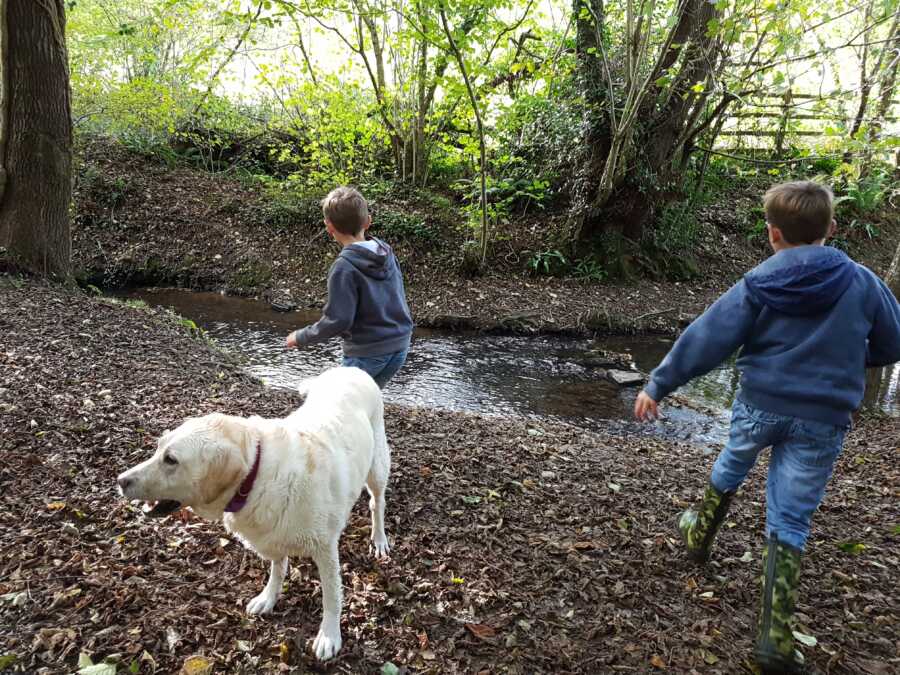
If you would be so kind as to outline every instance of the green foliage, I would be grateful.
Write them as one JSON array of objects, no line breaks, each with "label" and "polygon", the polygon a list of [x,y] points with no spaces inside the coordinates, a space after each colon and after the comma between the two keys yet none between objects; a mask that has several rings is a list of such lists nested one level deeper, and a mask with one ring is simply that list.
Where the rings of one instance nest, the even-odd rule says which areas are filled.
[{"label": "green foliage", "polygon": [[[596,281],[608,274],[628,276],[639,265],[662,277],[691,275],[690,267],[673,261],[697,242],[696,207],[742,180],[782,180],[795,175],[826,175],[835,187],[839,219],[848,239],[879,236],[876,216],[895,191],[887,171],[859,172],[892,155],[900,146],[897,135],[880,131],[878,106],[892,59],[882,58],[897,0],[875,3],[870,20],[842,0],[827,0],[814,6],[802,0],[717,2],[706,7],[700,31],[684,42],[665,42],[681,5],[673,0],[636,7],[606,3],[602,17],[592,17],[585,3],[574,18],[570,1],[498,0],[422,1],[324,0],[251,3],[233,0],[78,0],[69,8],[67,30],[75,122],[78,132],[112,136],[131,149],[173,165],[182,162],[208,171],[237,173],[267,190],[261,219],[275,228],[320,228],[319,197],[337,184],[357,184],[375,202],[396,204],[395,194],[416,190],[447,191],[464,206],[469,234],[479,234],[478,137],[473,105],[482,112],[488,156],[488,230],[540,209],[566,209],[603,177],[604,143],[626,125],[612,188],[630,180],[633,187],[665,194],[666,201],[685,190],[698,169],[692,158],[672,157],[673,175],[647,168],[651,148],[642,146],[655,115],[683,102],[698,125],[710,120],[725,93],[741,92],[728,110],[737,114],[717,137],[715,123],[698,129],[688,146],[713,148],[763,161],[759,165],[713,161],[706,169],[699,191],[660,209],[641,251],[603,242],[595,256],[570,261],[552,246],[533,255],[527,267],[535,274],[568,273]],[[869,43],[870,105],[858,129],[849,124],[859,104],[859,88],[841,83],[850,53],[836,48],[850,39]],[[436,240],[436,218],[417,204],[414,209],[430,216],[377,213],[376,225],[386,238],[425,244]],[[127,201],[130,187],[87,168],[79,179],[100,205],[117,209]],[[786,102],[785,93],[801,89],[808,72],[834,78],[831,94]],[[717,70],[695,77],[696,64],[705,62],[694,50],[704,37],[715,41]],[[774,133],[791,164],[771,164]],[[593,90],[582,85],[586,62],[598,76]],[[597,30],[591,49],[580,51],[584,29]],[[747,236],[759,239],[765,232],[754,215]],[[473,95],[471,100],[459,66],[466,64]],[[445,202],[433,207],[443,215],[456,206]],[[560,241],[562,232],[544,232],[545,241]],[[657,60],[668,65],[657,73],[649,72]],[[448,31],[439,18],[444,9]]]},{"label": "green foliage", "polygon": [[311,233],[323,228],[323,217],[319,199],[308,195],[291,184],[262,177],[257,177],[250,182],[263,188],[264,198],[260,211],[262,222],[279,230]]},{"label": "green foliage", "polygon": [[133,190],[126,177],[120,176],[110,177],[93,164],[86,164],[77,176],[78,188],[89,200],[103,207],[114,209],[122,207]]},{"label": "green foliage", "polygon": [[767,229],[767,225],[763,207],[761,204],[756,206],[751,207],[746,217],[747,229],[747,237],[748,241],[764,241],[768,239]]},{"label": "green foliage", "polygon": [[436,241],[439,235],[437,228],[419,214],[390,210],[378,211],[373,217],[373,225],[371,231],[375,236],[382,238],[389,242],[404,242],[416,244],[428,244]]},{"label": "green foliage", "polygon": [[682,251],[690,251],[696,243],[700,229],[700,225],[696,217],[697,200],[692,197],[683,201],[665,205],[661,210],[657,218],[656,224],[651,233],[652,245],[665,251],[676,254]]},{"label": "green foliage", "polygon": [[573,276],[580,279],[590,282],[601,282],[606,279],[608,275],[607,271],[601,262],[595,256],[587,256],[575,262],[571,269]]},{"label": "green foliage", "polygon": [[499,151],[492,161],[494,171],[503,177],[508,184],[538,184],[539,192],[533,200],[542,206],[558,195],[569,177],[572,163],[577,155],[576,148],[583,142],[581,128],[581,111],[568,88],[558,91],[552,90],[523,95],[513,101],[498,119],[495,132],[498,138]]},{"label": "green foliage", "polygon": [[862,175],[856,167],[842,163],[833,172],[835,196],[834,202],[837,213],[850,213],[862,216],[873,214],[883,204],[887,195],[890,179],[887,171],[877,169]]},{"label": "green foliage", "polygon": [[568,268],[568,262],[564,254],[557,249],[534,252],[528,259],[526,263],[526,269],[532,274],[538,276],[558,276],[563,274]]}]

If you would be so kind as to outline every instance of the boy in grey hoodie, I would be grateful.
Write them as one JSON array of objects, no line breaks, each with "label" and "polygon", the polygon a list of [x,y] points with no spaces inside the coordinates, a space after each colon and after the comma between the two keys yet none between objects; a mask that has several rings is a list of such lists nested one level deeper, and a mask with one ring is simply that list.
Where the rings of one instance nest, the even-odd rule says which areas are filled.
[{"label": "boy in grey hoodie", "polygon": [[735,493],[765,447],[771,447],[767,482],[766,525],[767,545],[763,552],[762,598],[755,657],[764,672],[799,672],[803,661],[795,650],[791,626],[800,564],[814,511],[820,505],[851,421],[851,414],[861,404],[865,386],[865,369],[889,365],[900,360],[900,305],[879,277],[838,250],[822,245],[834,228],[832,195],[829,189],[810,181],[776,185],[766,193],[764,202],[769,240],[775,254],[741,279],[685,331],[653,374],[634,406],[638,419],[657,417],[657,402],[691,379],[706,373],[740,349],[737,364],[742,378],[734,406],[728,443],[717,459],[700,505],[681,514],[676,524],[691,560],[705,562]]},{"label": "boy in grey hoodie", "polygon": [[286,338],[286,347],[291,348],[304,346],[341,336],[343,340],[343,366],[360,368],[369,374],[382,389],[406,361],[414,326],[406,300],[401,271],[392,250],[386,243],[374,238],[366,240],[365,233],[372,223],[366,201],[358,190],[348,187],[337,187],[322,202],[326,230],[343,248],[330,270],[328,278],[328,299],[321,319],[312,325],[293,332]]}]

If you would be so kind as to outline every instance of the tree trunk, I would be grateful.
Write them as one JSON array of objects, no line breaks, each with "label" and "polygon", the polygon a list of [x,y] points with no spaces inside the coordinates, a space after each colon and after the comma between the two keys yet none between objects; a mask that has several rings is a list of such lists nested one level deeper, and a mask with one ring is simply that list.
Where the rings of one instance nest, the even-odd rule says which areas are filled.
[{"label": "tree trunk", "polygon": [[604,112],[607,100],[601,61],[597,56],[598,47],[597,38],[598,33],[593,24],[593,16],[603,17],[603,5],[601,0],[573,0],[572,12],[575,19],[576,81],[585,103],[582,124],[583,143],[575,163],[575,177],[570,188],[572,205],[569,228],[576,249],[593,238],[603,227],[603,220],[598,209],[594,208],[595,198],[611,144],[609,121]]},{"label": "tree trunk", "polygon": [[69,212],[72,188],[72,130],[68,62],[65,41],[65,13],[63,0],[0,0],[0,110],[0,245],[8,250],[15,262],[38,274],[66,279],[70,273],[71,241]]},{"label": "tree trunk", "polygon": [[471,82],[464,58],[454,39],[453,34],[448,22],[444,6],[442,3],[439,8],[442,25],[450,47],[464,80],[476,122],[476,127],[479,140],[480,176],[481,227],[480,234],[480,269],[484,268],[488,254],[489,238],[487,209],[486,178],[487,172],[485,134],[478,99]]},{"label": "tree trunk", "polygon": [[[708,29],[711,20],[721,14],[719,8],[705,0],[686,0],[678,5],[678,15],[661,46],[644,54],[651,27],[629,30],[625,39],[628,62],[625,73],[626,91],[617,95],[613,83],[623,79],[610,76],[615,67],[606,55],[602,41],[606,31],[603,0],[573,0],[576,26],[576,79],[585,102],[584,149],[571,190],[573,203],[569,224],[575,255],[590,248],[597,234],[613,226],[626,238],[639,242],[658,207],[678,192],[697,135],[714,126],[733,96],[715,90],[725,61],[717,33]],[[641,186],[629,177],[637,165],[654,180],[641,179]],[[722,97],[718,105],[711,105],[710,96]],[[675,70],[669,83],[661,83]],[[623,99],[610,103],[616,95]]]},{"label": "tree trunk", "polygon": [[898,9],[891,26],[888,37],[883,49],[889,56],[889,61],[886,70],[882,73],[879,85],[880,89],[880,96],[874,118],[869,129],[869,139],[872,143],[880,138],[884,124],[890,112],[897,81],[898,70],[900,70],[900,9]]}]

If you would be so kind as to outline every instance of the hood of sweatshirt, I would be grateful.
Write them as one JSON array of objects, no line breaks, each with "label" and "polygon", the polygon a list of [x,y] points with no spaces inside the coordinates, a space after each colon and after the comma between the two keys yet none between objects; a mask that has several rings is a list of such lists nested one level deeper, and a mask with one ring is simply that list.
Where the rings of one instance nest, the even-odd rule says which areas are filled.
[{"label": "hood of sweatshirt", "polygon": [[393,256],[391,247],[387,244],[376,238],[371,239],[378,244],[377,251],[372,251],[363,246],[354,244],[344,247],[339,256],[351,264],[359,271],[367,276],[377,280],[384,280],[390,278],[394,273],[394,266],[391,262]]},{"label": "hood of sweatshirt", "polygon": [[841,297],[850,285],[857,271],[857,266],[846,254],[831,246],[810,245],[782,250],[745,275],[744,279],[751,294],[760,302],[774,310],[788,315],[813,315],[827,310]]}]

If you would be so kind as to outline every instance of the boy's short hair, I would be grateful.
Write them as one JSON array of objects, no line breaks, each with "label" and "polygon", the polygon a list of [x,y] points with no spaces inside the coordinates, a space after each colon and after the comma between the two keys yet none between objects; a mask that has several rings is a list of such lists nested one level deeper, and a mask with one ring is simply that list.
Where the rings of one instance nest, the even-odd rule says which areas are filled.
[{"label": "boy's short hair", "polygon": [[795,181],[772,186],[764,195],[764,208],[766,220],[769,224],[780,229],[786,241],[791,245],[809,244],[827,237],[834,217],[833,194],[827,186],[811,181]]},{"label": "boy's short hair", "polygon": [[352,187],[342,186],[332,190],[322,201],[323,216],[333,225],[336,230],[345,235],[357,235],[364,229],[369,217],[369,210],[366,200],[359,191]]}]

